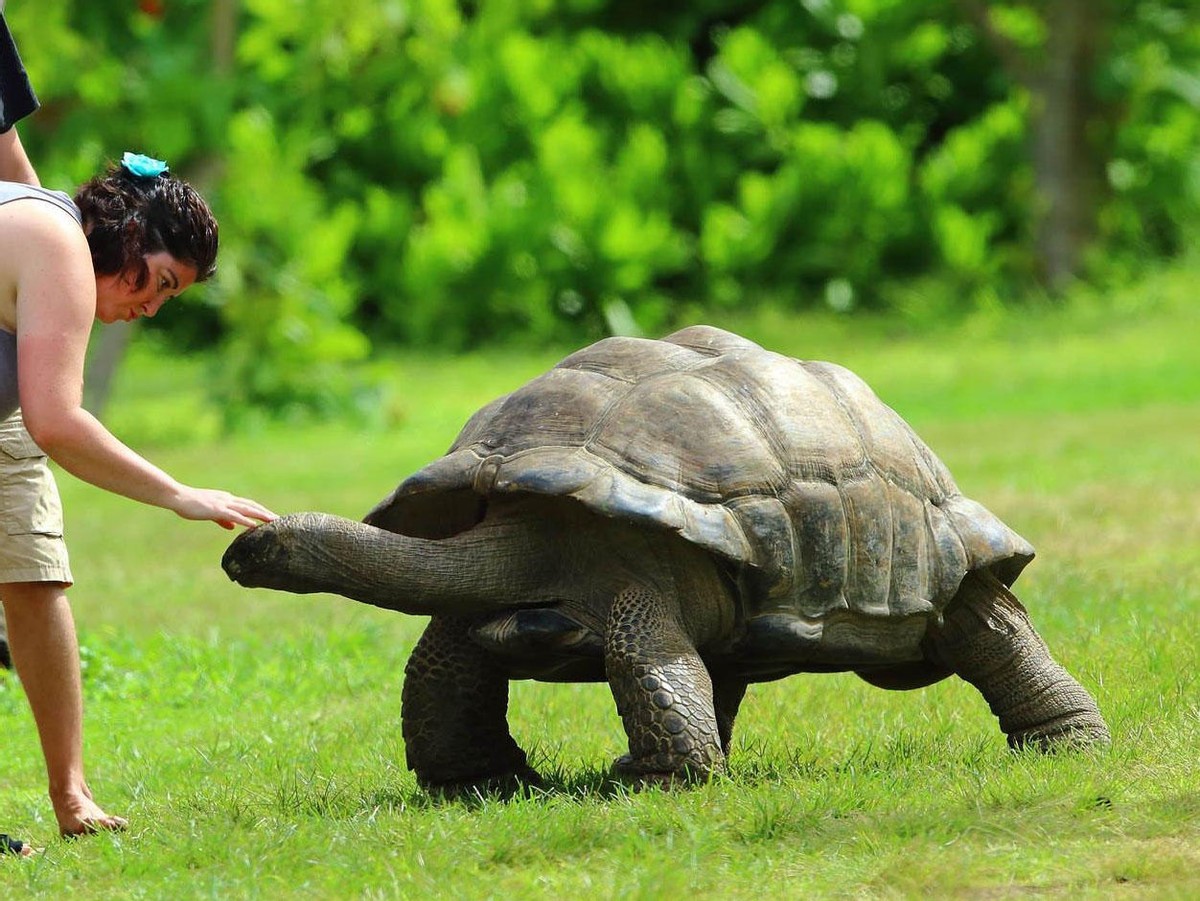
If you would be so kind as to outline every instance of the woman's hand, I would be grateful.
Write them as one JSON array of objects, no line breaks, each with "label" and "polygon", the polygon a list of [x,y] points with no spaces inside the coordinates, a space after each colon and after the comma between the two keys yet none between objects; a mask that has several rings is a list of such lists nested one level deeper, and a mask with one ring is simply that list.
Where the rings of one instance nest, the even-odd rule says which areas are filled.
[{"label": "woman's hand", "polygon": [[252,500],[235,496],[226,491],[183,486],[172,508],[181,518],[197,521],[210,520],[227,529],[232,529],[239,525],[251,527],[277,518],[276,514]]}]

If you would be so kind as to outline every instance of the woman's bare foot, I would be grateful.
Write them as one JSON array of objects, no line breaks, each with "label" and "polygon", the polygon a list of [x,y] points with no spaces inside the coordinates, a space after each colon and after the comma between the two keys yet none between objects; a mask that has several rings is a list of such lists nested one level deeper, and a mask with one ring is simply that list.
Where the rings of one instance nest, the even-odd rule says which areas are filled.
[{"label": "woman's bare foot", "polygon": [[101,831],[122,831],[127,828],[128,821],[121,817],[107,814],[90,798],[90,791],[85,794],[76,794],[52,800],[61,835],[65,837],[92,834]]}]

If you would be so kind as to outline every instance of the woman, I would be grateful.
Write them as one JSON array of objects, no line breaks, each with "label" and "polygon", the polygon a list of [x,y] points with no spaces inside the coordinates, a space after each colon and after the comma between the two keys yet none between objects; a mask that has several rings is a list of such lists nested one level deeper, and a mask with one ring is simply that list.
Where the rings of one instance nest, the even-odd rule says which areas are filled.
[{"label": "woman", "polygon": [[[218,226],[205,202],[192,187],[172,176],[163,162],[128,153],[122,162],[83,186],[74,198],[28,185],[0,182],[0,419],[20,405],[31,437],[65,470],[101,488],[172,511],[189,520],[211,520],[229,529],[271,520],[275,515],[256,502],[221,491],[183,485],[121,443],[81,406],[84,358],[93,319],[106,323],[155,315],[162,305],[194,283],[214,274]],[[93,799],[84,775],[82,759],[82,704],[77,640],[69,606],[61,593],[56,604],[28,603],[5,597],[11,653],[33,710],[46,761],[50,795],[61,833],[68,835],[126,826],[124,819],[107,814]]]}]

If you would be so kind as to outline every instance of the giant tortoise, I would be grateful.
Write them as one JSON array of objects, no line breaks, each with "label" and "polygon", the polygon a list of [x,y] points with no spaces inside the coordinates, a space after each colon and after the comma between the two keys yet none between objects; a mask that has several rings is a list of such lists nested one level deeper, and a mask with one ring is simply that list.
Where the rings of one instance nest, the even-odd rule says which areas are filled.
[{"label": "giant tortoise", "polygon": [[432,617],[406,667],[401,716],[408,764],[425,788],[446,791],[538,781],[507,725],[508,680],[608,681],[630,742],[617,772],[641,782],[703,778],[724,767],[735,716],[748,684],[803,672],[853,671],[874,686],[913,689],[956,673],[983,693],[1013,748],[1107,743],[1108,729],[1091,695],[1054,660],[1009,587],[1033,556],[1032,547],[984,507],[962,495],[943,463],[861,379],[835,364],[792,360],[720,329],[696,325],[659,340],[614,337],[587,347],[472,416],[447,454],[412,475],[360,522],[318,513],[292,514],[244,533],[227,549],[222,566],[238,584],[302,593],[327,591],[391,610]]}]

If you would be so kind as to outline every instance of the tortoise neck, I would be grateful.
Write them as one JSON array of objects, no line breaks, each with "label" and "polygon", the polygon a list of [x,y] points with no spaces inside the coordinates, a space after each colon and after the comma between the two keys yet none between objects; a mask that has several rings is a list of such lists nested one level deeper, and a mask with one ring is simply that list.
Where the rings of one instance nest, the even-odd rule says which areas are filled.
[{"label": "tortoise neck", "polygon": [[329,517],[310,533],[298,537],[296,546],[304,549],[296,557],[289,584],[281,587],[311,591],[330,592],[379,607],[416,615],[447,615],[479,613],[550,601],[546,586],[555,582],[556,540],[536,524],[509,519],[486,520],[473,528],[446,539],[433,540],[402,535],[357,522]]}]

